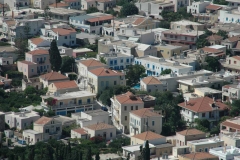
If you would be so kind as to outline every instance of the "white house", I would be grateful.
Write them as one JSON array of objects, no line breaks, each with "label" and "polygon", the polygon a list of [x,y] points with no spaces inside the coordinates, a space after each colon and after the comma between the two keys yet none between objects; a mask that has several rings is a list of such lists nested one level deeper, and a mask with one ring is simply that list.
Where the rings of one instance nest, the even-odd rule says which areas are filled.
[{"label": "white house", "polygon": [[140,90],[144,91],[153,92],[163,91],[167,91],[167,83],[165,81],[161,81],[157,79],[158,78],[151,76],[147,76],[149,77],[145,77],[140,80]]},{"label": "white house", "polygon": [[187,6],[187,12],[190,13],[194,14],[203,13],[206,11],[206,6],[207,6],[212,2],[206,1],[202,1],[202,0],[198,2],[191,2],[193,3],[189,6]]},{"label": "white house", "polygon": [[233,11],[223,10],[218,11],[220,12],[219,15],[219,22],[226,23],[239,23],[240,21],[240,16],[239,18],[240,11],[240,7],[239,7],[236,9],[231,10]]},{"label": "white house", "polygon": [[0,65],[4,66],[2,65],[8,65],[13,64],[13,57],[9,57],[5,56],[7,57],[0,57]]},{"label": "white house", "polygon": [[154,112],[153,108],[144,108],[142,109],[141,109],[133,111],[130,112],[130,120],[129,125],[130,133],[131,137],[133,135],[139,134],[146,131],[152,131],[158,134],[161,134],[162,130],[162,115],[159,114]]},{"label": "white house", "polygon": [[42,47],[50,47],[50,43],[52,42],[49,41],[44,39],[44,38],[39,37],[37,38],[32,38],[28,40],[28,47],[30,51],[36,50],[37,48]]},{"label": "white house", "polygon": [[77,138],[84,139],[88,139],[88,134],[83,128],[80,128],[76,129],[72,129],[71,132],[71,137],[72,139]]},{"label": "white house", "polygon": [[23,136],[22,134],[23,138],[22,139],[26,141],[26,144],[33,145],[38,142],[43,140],[42,137],[42,133],[40,132],[29,129],[25,130],[23,130]]},{"label": "white house", "polygon": [[222,99],[224,102],[228,102],[232,103],[234,100],[239,99],[240,99],[240,87],[239,83],[238,85],[232,84],[228,84],[230,85],[226,85],[222,87]]},{"label": "white house", "polygon": [[235,156],[239,156],[240,155],[240,151],[239,148],[238,148],[231,146],[225,146],[223,147],[219,147],[210,149],[209,152],[209,153],[218,157],[220,158],[218,159],[225,160],[233,160]]}]

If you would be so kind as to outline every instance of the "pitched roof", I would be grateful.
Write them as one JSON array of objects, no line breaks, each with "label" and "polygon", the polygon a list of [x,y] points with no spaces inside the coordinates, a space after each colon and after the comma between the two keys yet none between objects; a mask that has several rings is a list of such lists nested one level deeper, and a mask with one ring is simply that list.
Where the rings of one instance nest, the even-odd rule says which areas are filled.
[{"label": "pitched roof", "polygon": [[213,155],[206,152],[195,152],[197,153],[183,154],[178,156],[183,157],[185,158],[183,159],[196,160],[205,160],[218,159],[218,157]]},{"label": "pitched roof", "polygon": [[184,130],[176,133],[186,136],[187,135],[192,135],[205,134],[205,133],[199,130],[195,129],[188,129]]},{"label": "pitched roof", "polygon": [[57,82],[53,83],[57,89],[61,89],[72,88],[77,88],[78,86],[76,82],[74,81],[65,81],[61,82]]},{"label": "pitched roof", "polygon": [[107,66],[105,64],[101,63],[101,62],[94,59],[90,59],[88,60],[84,60],[79,63],[81,63],[86,66],[88,67],[93,66]]},{"label": "pitched roof", "polygon": [[83,128],[77,128],[79,129],[74,129],[72,130],[82,135],[86,135],[87,133]]},{"label": "pitched roof", "polygon": [[161,84],[161,82],[156,78],[152,76],[149,76],[142,79],[142,81],[146,84]]},{"label": "pitched roof", "polygon": [[240,130],[240,124],[237,124],[232,122],[228,120],[225,121],[221,123],[223,126],[227,126],[235,129]]},{"label": "pitched roof", "polygon": [[228,108],[229,107],[225,104],[219,101],[215,101],[211,98],[207,97],[198,97],[200,98],[191,99],[187,102],[183,102],[179,104],[177,104],[181,107],[192,111],[198,113],[210,112],[216,109],[217,106],[218,108],[218,110],[224,110]]},{"label": "pitched roof", "polygon": [[239,49],[240,49],[240,41],[238,41],[236,47],[234,48]]},{"label": "pitched roof", "polygon": [[43,42],[44,40],[45,39],[38,37],[40,38],[33,38],[29,40],[34,44],[37,45]]},{"label": "pitched roof", "polygon": [[137,104],[141,103],[142,105],[143,101],[142,102],[141,98],[135,96],[130,92],[129,91],[124,94],[118,95],[115,96],[115,97],[117,101],[121,104],[125,104],[123,103],[128,104],[130,103],[131,105],[132,103],[134,104],[139,103]]},{"label": "pitched roof", "polygon": [[145,21],[145,18],[138,18],[132,23],[135,25],[139,25]]},{"label": "pitched roof", "polygon": [[96,22],[101,21],[110,20],[114,17],[111,15],[102,15],[101,17],[97,17],[88,19],[87,21],[90,22]]},{"label": "pitched roof", "polygon": [[30,65],[34,65],[37,64],[29,61],[27,61],[23,60],[25,61],[20,61],[18,62]]},{"label": "pitched roof", "polygon": [[[53,4],[49,5],[50,7],[54,7],[54,8],[67,7],[70,5],[66,3],[62,3],[62,2],[57,3],[57,5],[56,5],[56,3],[53,3]],[[56,7],[57,6],[57,7]]]},{"label": "pitched roof", "polygon": [[52,72],[39,76],[43,79],[48,80],[60,80],[65,79],[63,80],[69,79],[69,78],[57,72]]},{"label": "pitched roof", "polygon": [[205,39],[208,39],[210,41],[222,40],[224,38],[222,36],[216,35],[212,35],[210,36],[209,36]]},{"label": "pitched roof", "polygon": [[207,6],[206,5],[206,9],[213,10],[218,10],[222,8],[221,6],[211,4]]},{"label": "pitched roof", "polygon": [[68,35],[72,33],[75,33],[76,32],[75,29],[69,28],[70,29],[60,28],[54,28],[51,30],[57,34],[62,35],[60,36]]},{"label": "pitched roof", "polygon": [[26,53],[30,54],[35,55],[49,54],[49,51],[47,50],[42,49],[36,49],[38,50],[34,50]]},{"label": "pitched roof", "polygon": [[138,110],[133,111],[129,112],[131,113],[139,117],[145,118],[144,117],[146,118],[147,117],[158,117],[156,116],[161,117],[161,115],[152,111],[154,110],[151,108],[143,108]]},{"label": "pitched roof", "polygon": [[98,124],[89,125],[84,127],[92,130],[102,130],[106,129],[115,128],[114,126],[104,123],[96,123]]},{"label": "pitched roof", "polygon": [[42,116],[42,117],[33,123],[38,124],[46,124],[52,120],[53,119],[48,117]]},{"label": "pitched roof", "polygon": [[124,74],[125,73],[115,71],[110,69],[107,69],[103,67],[99,67],[101,68],[92,69],[89,71],[97,76],[123,76]]},{"label": "pitched roof", "polygon": [[147,131],[133,136],[132,137],[142,140],[146,141],[147,140],[152,140],[156,139],[165,138],[165,137],[159,134],[155,133],[151,131]]},{"label": "pitched roof", "polygon": [[205,47],[201,49],[205,52],[214,53],[218,53],[223,51],[221,50],[215,49],[213,48]]},{"label": "pitched roof", "polygon": [[6,24],[10,26],[13,26],[17,23],[13,20],[8,20],[4,22],[6,23]]},{"label": "pitched roof", "polygon": [[240,40],[240,36],[238,35],[239,36],[234,36],[226,39],[225,41],[230,42],[235,42]]},{"label": "pitched roof", "polygon": [[239,60],[240,60],[240,56],[233,56],[232,58]]}]

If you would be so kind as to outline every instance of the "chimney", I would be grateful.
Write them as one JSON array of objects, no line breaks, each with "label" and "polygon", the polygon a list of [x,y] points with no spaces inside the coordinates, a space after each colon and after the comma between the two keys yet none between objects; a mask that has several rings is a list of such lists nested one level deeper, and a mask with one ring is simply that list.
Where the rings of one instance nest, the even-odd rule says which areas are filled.
[{"label": "chimney", "polygon": [[7,75],[6,73],[5,78],[8,79],[8,74]]},{"label": "chimney", "polygon": [[14,18],[14,11],[12,11],[12,18]]}]

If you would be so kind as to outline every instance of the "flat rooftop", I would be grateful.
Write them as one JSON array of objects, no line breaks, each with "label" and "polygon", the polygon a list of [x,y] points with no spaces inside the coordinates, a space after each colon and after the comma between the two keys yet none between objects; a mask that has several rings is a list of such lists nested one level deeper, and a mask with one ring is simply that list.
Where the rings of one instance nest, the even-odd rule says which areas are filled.
[{"label": "flat rooftop", "polygon": [[208,79],[205,77],[203,77],[203,80],[198,80],[198,77],[193,77],[195,78],[184,79],[178,80],[178,82],[184,84],[192,86],[198,85],[212,83],[210,82],[215,82],[224,81],[221,79],[213,77],[215,78],[212,78]]},{"label": "flat rooftop", "polygon": [[25,119],[31,117],[39,116],[38,112],[30,111],[32,112],[26,111],[24,112],[7,112],[6,111],[5,116],[9,116],[16,117],[21,119]]},{"label": "flat rooftop", "polygon": [[222,140],[217,137],[215,138],[208,139],[204,139],[189,141],[187,142],[188,144],[197,145],[211,144],[214,143],[223,142],[223,140]]},{"label": "flat rooftop", "polygon": [[213,148],[209,150],[209,153],[215,155],[215,154],[220,155],[228,155],[232,154],[236,155],[240,155],[240,149],[232,146],[226,146],[225,148],[227,149],[224,149],[224,147],[222,147]]},{"label": "flat rooftop", "polygon": [[96,110],[92,110],[83,112],[94,117],[96,116],[100,116],[104,115],[109,116],[109,113],[100,109]]},{"label": "flat rooftop", "polygon": [[95,96],[97,95],[87,91],[78,91],[76,92],[71,92],[63,94],[56,95],[42,96],[41,97],[45,99],[52,97],[53,98],[59,100],[69,99],[74,98],[87,97],[91,96]]},{"label": "flat rooftop", "polygon": [[156,45],[152,45],[154,46],[161,49],[161,48],[172,49],[178,49],[183,47],[181,46],[174,45],[168,44],[158,44]]},{"label": "flat rooftop", "polygon": [[[122,149],[132,153],[136,151],[140,151],[140,146],[144,145],[142,143],[141,145],[139,144],[137,145],[131,145],[122,147]],[[155,146],[153,144],[149,143],[149,148],[155,148]]]},{"label": "flat rooftop", "polygon": [[100,55],[106,58],[119,57],[133,57],[133,55],[129,55],[121,53],[115,53],[109,52],[111,53],[100,53]]},{"label": "flat rooftop", "polygon": [[64,123],[65,122],[74,121],[76,120],[70,117],[64,116],[57,115],[59,116],[56,116],[53,118],[59,121]]},{"label": "flat rooftop", "polygon": [[204,34],[204,31],[200,31],[190,30],[166,30],[168,31],[164,31],[164,33],[174,34],[178,34],[190,36],[199,36]]},{"label": "flat rooftop", "polygon": [[65,15],[69,14],[73,14],[80,13],[78,14],[83,14],[87,13],[84,11],[72,9],[58,8],[51,8],[50,11],[55,14]]},{"label": "flat rooftop", "polygon": [[195,22],[194,22],[187,20],[182,20],[173,22],[172,23],[180,25],[203,25],[203,24]]},{"label": "flat rooftop", "polygon": [[207,87],[198,87],[200,88],[195,88],[195,92],[197,90],[203,93],[211,93],[215,94],[222,93],[222,91],[221,91]]},{"label": "flat rooftop", "polygon": [[30,129],[22,131],[28,133],[33,134],[42,134],[40,132],[33,130]]}]

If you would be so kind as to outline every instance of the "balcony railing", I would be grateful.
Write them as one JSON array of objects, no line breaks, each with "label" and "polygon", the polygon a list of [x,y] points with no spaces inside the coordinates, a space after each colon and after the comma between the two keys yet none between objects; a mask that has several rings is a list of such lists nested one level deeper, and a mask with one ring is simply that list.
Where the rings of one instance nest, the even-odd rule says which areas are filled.
[{"label": "balcony railing", "polygon": [[114,116],[114,119],[119,122],[120,121],[119,118],[120,117]]},{"label": "balcony railing", "polygon": [[[60,109],[58,108],[62,109],[61,108],[76,107],[88,105],[93,105],[93,102],[89,102],[91,103],[87,103],[75,104],[70,104],[56,105],[52,106],[52,109]],[[41,105],[47,106],[47,103],[41,102]]]},{"label": "balcony railing", "polygon": [[137,125],[135,125],[135,124],[131,122],[130,125],[131,126],[136,129],[138,129]]},{"label": "balcony railing", "polygon": [[52,132],[49,132],[49,135],[53,135],[59,133],[56,131]]}]

